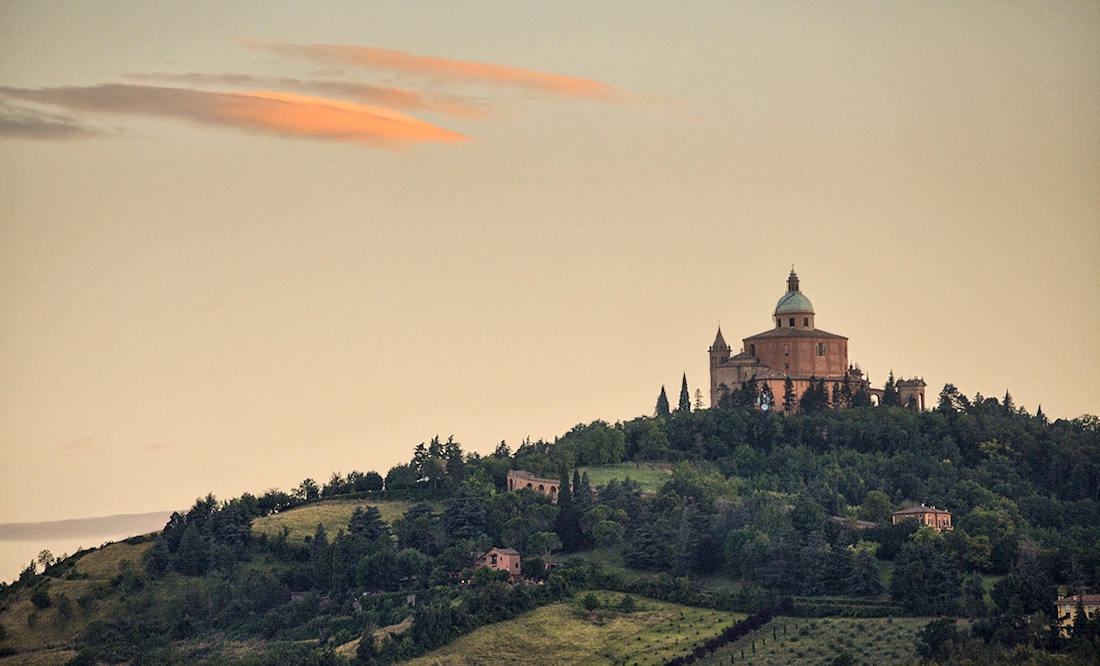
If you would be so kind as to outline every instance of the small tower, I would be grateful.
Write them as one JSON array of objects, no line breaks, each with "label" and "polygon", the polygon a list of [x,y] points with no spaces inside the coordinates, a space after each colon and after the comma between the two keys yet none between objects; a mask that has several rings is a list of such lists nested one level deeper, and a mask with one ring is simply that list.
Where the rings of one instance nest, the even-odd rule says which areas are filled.
[{"label": "small tower", "polygon": [[720,327],[719,327],[714,344],[709,348],[710,358],[710,367],[713,368],[728,362],[730,358],[731,349],[724,339]]},{"label": "small tower", "polygon": [[915,408],[921,411],[925,411],[925,389],[926,385],[923,378],[917,377],[909,379],[899,379],[896,383],[896,387],[898,391],[900,402],[902,406]]}]

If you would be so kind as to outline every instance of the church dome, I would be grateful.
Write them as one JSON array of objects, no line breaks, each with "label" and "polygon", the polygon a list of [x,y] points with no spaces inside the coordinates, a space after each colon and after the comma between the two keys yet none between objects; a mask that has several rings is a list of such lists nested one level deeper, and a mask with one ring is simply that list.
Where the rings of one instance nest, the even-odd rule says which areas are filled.
[{"label": "church dome", "polygon": [[791,272],[788,277],[788,290],[786,294],[779,299],[775,311],[775,315],[799,313],[803,313],[814,314],[812,305],[808,298],[803,295],[800,290],[798,278],[792,267]]},{"label": "church dome", "polygon": [[798,291],[788,291],[778,302],[774,314],[795,313],[813,313],[813,307],[808,298]]}]

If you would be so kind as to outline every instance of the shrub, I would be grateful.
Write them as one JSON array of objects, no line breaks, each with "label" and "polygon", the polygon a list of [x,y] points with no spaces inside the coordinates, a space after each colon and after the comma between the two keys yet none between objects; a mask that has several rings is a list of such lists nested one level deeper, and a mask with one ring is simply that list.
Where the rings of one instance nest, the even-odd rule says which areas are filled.
[{"label": "shrub", "polygon": [[51,600],[48,591],[48,585],[41,585],[35,589],[31,596],[31,603],[39,610],[47,608],[51,605]]},{"label": "shrub", "polygon": [[600,606],[599,598],[593,593],[589,591],[582,599],[582,604],[586,611],[591,611],[597,610]]}]

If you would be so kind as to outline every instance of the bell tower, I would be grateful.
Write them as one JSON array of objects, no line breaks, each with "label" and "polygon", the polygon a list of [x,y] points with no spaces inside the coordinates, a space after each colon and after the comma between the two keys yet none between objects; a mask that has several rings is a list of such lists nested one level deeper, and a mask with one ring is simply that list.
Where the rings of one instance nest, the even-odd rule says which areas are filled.
[{"label": "bell tower", "polygon": [[728,362],[730,358],[731,349],[724,339],[720,327],[719,328],[714,343],[709,349],[710,357],[710,367],[713,368]]}]

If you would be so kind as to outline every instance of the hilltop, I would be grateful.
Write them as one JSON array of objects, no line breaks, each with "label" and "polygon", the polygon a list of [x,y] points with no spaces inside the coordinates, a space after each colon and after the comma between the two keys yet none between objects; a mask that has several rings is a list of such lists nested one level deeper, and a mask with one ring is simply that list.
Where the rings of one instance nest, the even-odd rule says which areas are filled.
[{"label": "hilltop", "polygon": [[[323,485],[307,478],[295,489],[229,499],[201,497],[188,512],[173,514],[161,532],[33,567],[0,593],[0,652],[12,663],[394,663],[417,657],[492,625],[556,604],[573,604],[588,589],[617,600],[627,594],[643,604],[675,603],[726,614],[753,614],[787,600],[789,613],[802,617],[922,618],[919,645],[940,660],[975,658],[992,663],[1020,645],[1051,652],[1067,663],[1095,658],[1097,626],[1082,621],[1063,637],[1049,629],[1056,595],[1100,588],[1100,422],[1092,416],[1053,422],[1015,407],[1010,397],[968,399],[949,385],[931,412],[897,407],[821,408],[785,417],[746,407],[685,410],[613,424],[598,421],[577,426],[553,441],[524,442],[515,452],[502,443],[492,455],[467,454],[455,440],[435,438],[414,448],[410,461],[387,470],[333,476]],[[954,529],[944,530],[891,519],[894,511],[919,504],[950,511]],[[476,556],[497,547],[521,557],[519,573],[476,567]],[[529,488],[506,491],[511,469],[561,486],[556,498]],[[966,619],[961,625],[929,623],[938,616]]]}]

